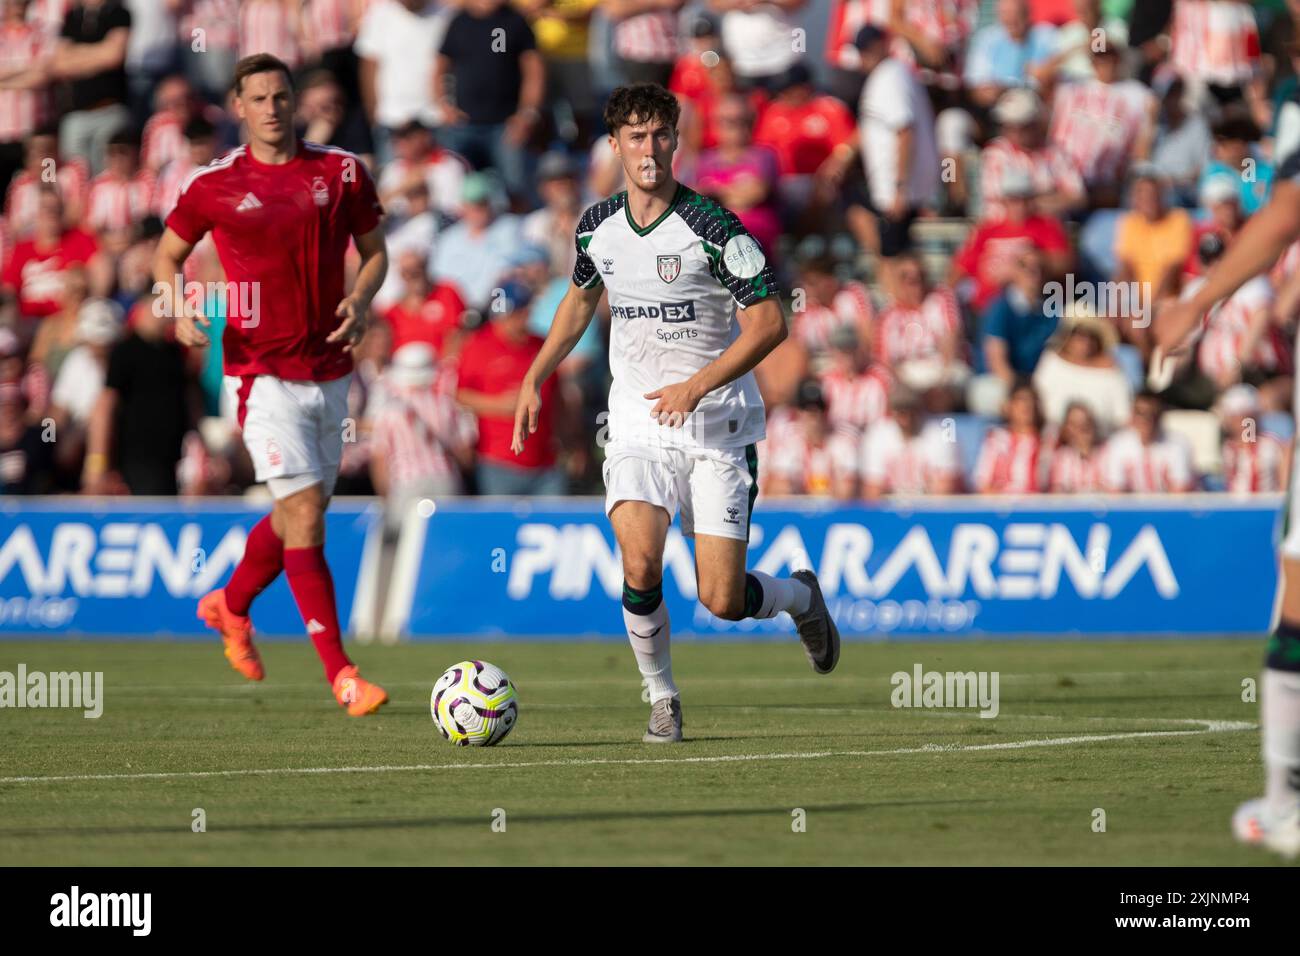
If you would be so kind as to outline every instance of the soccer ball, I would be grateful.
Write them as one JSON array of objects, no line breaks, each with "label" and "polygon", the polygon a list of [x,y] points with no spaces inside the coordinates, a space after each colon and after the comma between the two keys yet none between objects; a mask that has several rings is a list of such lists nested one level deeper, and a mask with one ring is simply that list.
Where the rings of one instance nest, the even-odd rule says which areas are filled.
[{"label": "soccer ball", "polygon": [[515,687],[503,671],[491,664],[476,660],[461,662],[450,667],[435,683],[431,696],[431,716],[441,735],[458,746],[492,746],[505,738],[517,720],[518,707]]}]

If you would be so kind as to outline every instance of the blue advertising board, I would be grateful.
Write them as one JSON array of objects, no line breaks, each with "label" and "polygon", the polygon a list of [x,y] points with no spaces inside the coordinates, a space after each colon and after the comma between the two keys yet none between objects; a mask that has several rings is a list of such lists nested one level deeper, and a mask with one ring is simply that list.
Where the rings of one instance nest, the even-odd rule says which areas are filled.
[{"label": "blue advertising board", "polygon": [[[754,514],[749,567],[781,576],[798,567],[814,568],[843,635],[868,639],[942,639],[1004,635],[1190,635],[1262,633],[1270,623],[1277,577],[1274,541],[1280,497],[1198,495],[1166,498],[1078,497],[917,499],[909,503],[854,504],[765,502]],[[622,574],[611,531],[598,500],[505,501],[441,500],[428,522],[404,629],[413,640],[468,635],[532,638],[588,636],[624,639],[620,602]],[[787,638],[794,626],[786,614],[772,620],[732,622],[715,618],[698,603],[691,545],[674,525],[666,547],[664,589],[675,635]]]},{"label": "blue advertising board", "polygon": [[[270,508],[217,499],[195,504],[182,499],[6,499],[0,500],[0,634],[17,638],[56,634],[104,637],[154,635],[177,637],[211,636],[195,616],[197,598],[224,583],[243,553],[247,532]],[[336,582],[340,621],[349,620],[369,531],[375,523],[375,506],[353,502],[334,502],[326,518],[326,555]],[[283,575],[258,598],[251,614],[261,635],[304,635],[303,624]]]}]

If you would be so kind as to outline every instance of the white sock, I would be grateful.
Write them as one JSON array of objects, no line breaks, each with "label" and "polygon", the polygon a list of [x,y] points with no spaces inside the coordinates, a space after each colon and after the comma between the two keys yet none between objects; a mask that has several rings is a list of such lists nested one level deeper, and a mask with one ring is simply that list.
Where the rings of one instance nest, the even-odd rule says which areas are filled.
[{"label": "white sock", "polygon": [[811,600],[811,588],[794,578],[777,579],[763,572],[753,571],[746,576],[755,580],[761,589],[761,598],[758,609],[750,616],[761,619],[772,618],[784,610],[794,616],[808,612]]},{"label": "white sock", "polygon": [[651,703],[669,697],[680,696],[671,672],[670,625],[667,607],[661,602],[650,614],[634,614],[625,607],[623,612],[627,633],[641,674],[649,690]]},{"label": "white sock", "polygon": [[1263,752],[1266,769],[1266,798],[1271,810],[1281,815],[1300,801],[1300,673],[1270,669],[1263,671],[1261,708]]}]

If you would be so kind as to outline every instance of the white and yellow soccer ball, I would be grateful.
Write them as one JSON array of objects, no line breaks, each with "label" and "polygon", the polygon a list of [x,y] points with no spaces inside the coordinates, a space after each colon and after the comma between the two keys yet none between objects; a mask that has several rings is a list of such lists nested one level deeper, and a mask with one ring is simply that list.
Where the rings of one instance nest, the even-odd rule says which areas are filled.
[{"label": "white and yellow soccer ball", "polygon": [[460,662],[447,669],[434,685],[431,696],[431,713],[434,724],[442,736],[458,746],[492,746],[505,738],[517,721],[518,705],[515,686],[504,672],[490,663],[475,660]]}]

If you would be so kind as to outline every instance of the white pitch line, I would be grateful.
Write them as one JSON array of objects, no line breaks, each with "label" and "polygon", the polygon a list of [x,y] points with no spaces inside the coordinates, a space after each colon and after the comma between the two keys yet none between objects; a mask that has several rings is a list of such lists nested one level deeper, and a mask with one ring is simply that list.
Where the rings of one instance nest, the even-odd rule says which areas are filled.
[{"label": "white pitch line", "polygon": [[[1240,668],[1223,668],[1207,670],[1164,671],[1142,670],[1130,671],[1000,672],[1000,680],[1005,683],[1018,682],[1058,681],[1063,676],[1077,681],[1110,680],[1150,677],[1167,678],[1171,676],[1192,677],[1238,675]],[[689,685],[763,686],[772,685],[813,685],[823,688],[829,684],[889,684],[888,675],[864,676],[848,674],[802,677],[695,677],[688,680]],[[258,684],[225,682],[206,682],[189,684],[111,685],[115,691],[147,692],[221,690],[239,694],[249,694],[262,689],[287,690],[319,690],[323,685],[319,682]],[[639,687],[636,677],[594,677],[577,679],[541,679],[527,681],[525,687],[579,687],[595,685]],[[385,681],[384,687],[432,687],[432,682],[427,680]]]},{"label": "white pitch line", "polygon": [[491,770],[583,766],[691,764],[884,756],[1008,750],[1132,739],[1185,736],[1256,729],[1256,725],[1248,722],[1203,720],[1170,721],[1202,724],[1199,729],[1116,733],[969,745],[928,744],[916,747],[871,751],[837,751],[789,753],[725,755],[673,758],[584,759],[461,764],[431,764],[347,767],[287,768],[48,776],[25,776],[0,778],[0,784],[131,780],[196,779],[251,776],[312,775],[343,773],[373,773],[487,769]]}]

